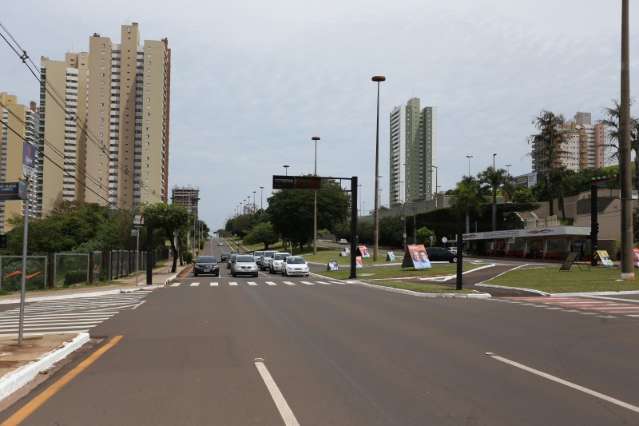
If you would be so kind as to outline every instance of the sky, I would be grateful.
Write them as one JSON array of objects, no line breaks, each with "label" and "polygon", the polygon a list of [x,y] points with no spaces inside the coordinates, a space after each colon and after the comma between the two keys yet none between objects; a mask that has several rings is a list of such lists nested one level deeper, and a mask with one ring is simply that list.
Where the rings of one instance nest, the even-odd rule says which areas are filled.
[{"label": "sky", "polygon": [[[172,54],[170,162],[169,185],[195,185],[201,189],[200,216],[214,229],[221,228],[240,202],[255,191],[259,208],[260,186],[264,187],[264,206],[271,191],[272,174],[283,174],[282,164],[290,164],[290,174],[307,174],[313,171],[314,150],[311,136],[318,136],[318,175],[359,176],[365,211],[373,207],[374,181],[376,90],[370,76],[381,73],[387,77],[381,88],[380,167],[382,204],[388,204],[389,113],[412,97],[438,109],[437,159],[441,190],[451,189],[468,169],[466,155],[473,155],[471,170],[474,174],[489,166],[496,152],[498,168],[510,163],[512,175],[527,173],[532,168],[527,137],[535,131],[532,121],[542,109],[572,117],[578,111],[592,112],[595,119],[603,118],[603,109],[619,98],[620,1],[580,0],[392,0],[240,0],[228,1],[80,0],[23,0],[3,5],[0,19],[33,58],[63,59],[65,51],[88,51],[88,37],[95,32],[119,42],[120,25],[138,21],[142,39],[168,38]],[[38,99],[39,85],[4,43],[0,47],[0,90],[17,94],[22,103]],[[639,75],[639,7],[631,9],[631,90]]]}]

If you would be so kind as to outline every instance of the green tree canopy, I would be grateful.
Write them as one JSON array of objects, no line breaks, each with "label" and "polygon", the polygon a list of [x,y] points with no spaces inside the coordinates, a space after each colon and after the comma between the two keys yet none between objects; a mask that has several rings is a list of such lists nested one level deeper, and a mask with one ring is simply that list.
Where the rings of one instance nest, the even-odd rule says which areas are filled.
[{"label": "green tree canopy", "polygon": [[266,251],[269,247],[269,245],[276,243],[278,240],[278,236],[270,222],[263,222],[255,225],[251,230],[244,238],[244,242],[248,244],[255,244],[260,243],[264,244],[264,248]]},{"label": "green tree canopy", "polygon": [[189,214],[186,209],[180,206],[172,205],[168,205],[164,203],[157,203],[146,205],[143,210],[145,227],[148,229],[162,230],[164,234],[164,239],[169,240],[171,247],[173,260],[172,267],[172,272],[176,272],[177,262],[177,248],[175,242],[175,237],[182,232],[189,232]]}]

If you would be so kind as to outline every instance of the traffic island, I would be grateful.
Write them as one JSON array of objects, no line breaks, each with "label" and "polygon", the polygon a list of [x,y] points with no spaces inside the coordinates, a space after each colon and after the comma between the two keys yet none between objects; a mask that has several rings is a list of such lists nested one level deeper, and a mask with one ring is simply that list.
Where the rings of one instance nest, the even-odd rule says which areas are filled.
[{"label": "traffic island", "polygon": [[10,396],[36,378],[39,374],[45,374],[56,364],[81,347],[89,341],[89,333],[70,333],[66,334],[26,335],[22,345],[18,345],[16,337],[0,337],[0,405]]},{"label": "traffic island", "polygon": [[523,265],[475,286],[482,288],[488,288],[509,289],[528,292],[536,294],[581,293],[594,293],[609,292],[614,293],[639,291],[639,278],[632,281],[621,281],[619,268],[613,267],[592,267],[584,265],[574,265],[570,271],[560,271],[559,266]]}]

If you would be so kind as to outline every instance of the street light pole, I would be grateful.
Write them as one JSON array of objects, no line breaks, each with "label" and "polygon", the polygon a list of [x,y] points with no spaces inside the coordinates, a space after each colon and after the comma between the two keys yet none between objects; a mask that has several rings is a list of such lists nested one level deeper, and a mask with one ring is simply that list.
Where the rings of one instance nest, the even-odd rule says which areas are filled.
[{"label": "street light pole", "polygon": [[493,153],[493,170],[496,170],[496,159],[497,153]]},{"label": "street light pole", "polygon": [[257,212],[256,211],[256,203],[255,199],[256,195],[256,191],[253,191],[253,213]]},{"label": "street light pole", "polygon": [[[316,255],[317,253],[317,189],[314,192],[314,210],[313,233],[313,254]],[[314,153],[315,151],[314,160],[314,176],[317,176],[317,143],[321,138],[318,136],[314,136],[311,138],[314,143]]]},{"label": "street light pole", "polygon": [[438,206],[438,182],[438,166],[434,165],[430,165],[432,166],[430,167],[435,169],[435,192],[434,190],[435,198],[435,208],[439,207]]},{"label": "street light pole", "polygon": [[262,186],[259,187],[260,191],[260,210],[263,210],[263,191],[264,187]]},{"label": "street light pole", "polygon": [[510,169],[512,165],[513,164],[506,164],[505,166],[507,169],[507,174],[509,178],[510,176]]},{"label": "street light pole", "polygon": [[285,168],[285,174],[287,177],[288,173],[288,168],[291,166],[286,164],[282,166]]},{"label": "street light pole", "polygon": [[466,155],[466,157],[468,160],[468,177],[471,177],[471,159],[474,158],[473,155]]},{"label": "street light pole", "polygon": [[633,238],[632,199],[631,154],[630,104],[629,45],[629,0],[622,0],[622,28],[621,59],[621,80],[620,125],[620,160],[621,190],[621,280],[634,280],[635,276],[632,255]]},{"label": "street light pole", "polygon": [[379,124],[380,102],[380,83],[386,80],[385,76],[378,75],[372,77],[372,81],[377,83],[377,109],[376,132],[375,162],[375,166],[374,211],[374,243],[373,260],[376,261],[378,257],[379,247],[379,172]]},{"label": "street light pole", "polygon": [[24,211],[23,230],[22,264],[20,295],[19,316],[18,339],[18,345],[21,345],[23,340],[24,320],[25,310],[26,288],[27,261],[28,247],[29,210],[29,196],[28,198],[30,180],[28,174],[25,177],[25,182],[26,186],[25,195],[23,202],[25,205]]}]

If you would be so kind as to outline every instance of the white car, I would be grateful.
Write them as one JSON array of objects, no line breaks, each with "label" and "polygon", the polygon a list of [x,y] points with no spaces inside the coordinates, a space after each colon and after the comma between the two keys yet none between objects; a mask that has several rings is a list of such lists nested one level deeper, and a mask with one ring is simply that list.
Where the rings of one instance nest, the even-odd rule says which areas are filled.
[{"label": "white car", "polygon": [[282,269],[282,274],[285,276],[296,276],[294,275],[303,276],[309,276],[309,268],[307,263],[302,256],[288,256],[284,262],[284,265]]},{"label": "white car", "polygon": [[234,278],[239,275],[248,275],[256,277],[258,276],[258,270],[257,265],[253,256],[251,255],[237,255],[231,265],[231,274]]},{"label": "white car", "polygon": [[277,252],[269,262],[269,273],[278,273],[283,271],[284,260],[285,261],[287,257],[291,256],[291,254],[286,252]]}]

